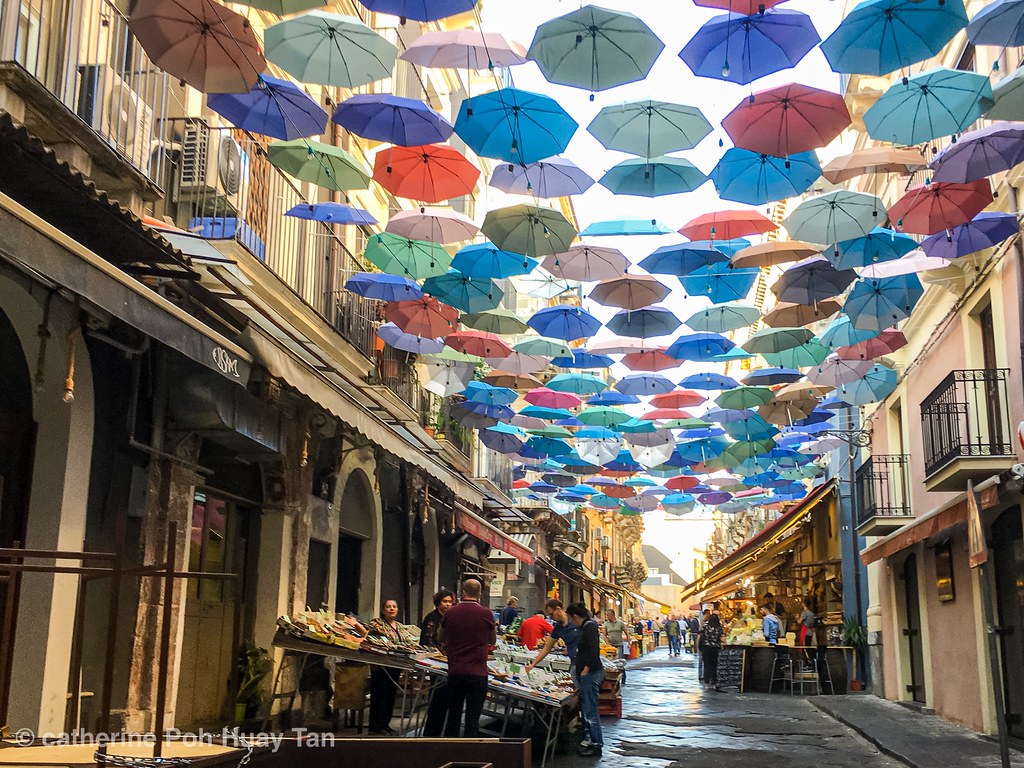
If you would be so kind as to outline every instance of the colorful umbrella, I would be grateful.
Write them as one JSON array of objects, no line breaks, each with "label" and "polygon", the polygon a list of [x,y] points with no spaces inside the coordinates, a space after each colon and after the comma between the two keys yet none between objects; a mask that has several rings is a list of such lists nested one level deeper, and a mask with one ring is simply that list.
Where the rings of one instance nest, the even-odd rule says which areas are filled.
[{"label": "colorful umbrella", "polygon": [[512,163],[531,163],[559,154],[565,150],[578,125],[555,100],[547,96],[514,88],[503,88],[492,92],[468,98],[462,102],[455,124],[455,131],[463,141],[479,155]]},{"label": "colorful umbrella", "polygon": [[796,11],[773,8],[764,13],[751,16],[730,13],[713,17],[698,30],[678,55],[697,76],[719,79],[740,84],[748,84],[759,78],[794,66],[819,43],[820,39],[809,16]]},{"label": "colorful umbrella", "polygon": [[608,388],[608,384],[601,379],[590,374],[578,373],[555,374],[547,383],[547,387],[557,391],[574,393],[578,395],[597,394]]},{"label": "colorful umbrella", "polygon": [[498,32],[486,32],[473,28],[453,30],[427,31],[410,43],[400,55],[401,59],[420,66],[436,68],[458,68],[470,70],[479,70],[513,66],[526,63],[526,50],[519,44],[508,40]]},{"label": "colorful umbrella", "polygon": [[623,274],[630,264],[621,251],[613,248],[593,246],[586,244],[572,245],[567,251],[546,256],[542,263],[543,267],[553,275],[567,279],[592,282],[602,280]]},{"label": "colorful umbrella", "polygon": [[650,405],[659,408],[683,408],[700,405],[707,400],[707,397],[697,392],[690,390],[676,390],[671,392],[657,395],[651,398]]},{"label": "colorful umbrella", "polygon": [[917,234],[929,235],[967,223],[992,202],[993,198],[990,182],[986,179],[965,184],[939,183],[923,184],[910,189],[889,211],[889,217],[900,231]]},{"label": "colorful umbrella", "polygon": [[733,13],[752,16],[759,13],[763,14],[766,10],[780,4],[784,0],[694,0],[694,4],[698,6],[721,9],[729,11]]},{"label": "colorful umbrella", "polygon": [[767,234],[778,229],[778,225],[756,210],[725,210],[700,215],[688,222],[677,231],[692,241],[704,240],[717,241],[724,241],[751,235]]},{"label": "colorful umbrella", "polygon": [[654,100],[646,100],[603,107],[586,129],[608,149],[626,152],[647,158],[693,148],[711,132],[711,126],[701,111],[695,107]]},{"label": "colorful umbrella", "polygon": [[939,153],[930,164],[933,181],[944,182],[964,183],[978,180],[1012,168],[1024,160],[1024,124],[1000,122],[961,135],[956,143],[951,144]]},{"label": "colorful umbrella", "polygon": [[267,59],[303,82],[353,88],[391,77],[397,56],[397,47],[354,17],[313,10],[286,19],[266,28],[264,35]]},{"label": "colorful umbrella", "polygon": [[525,444],[525,432],[519,428],[509,424],[501,422],[479,431],[479,440],[486,446],[492,450],[505,454],[518,453]]},{"label": "colorful umbrella", "polygon": [[535,205],[521,204],[492,210],[487,213],[481,228],[484,235],[499,248],[535,257],[562,252],[568,249],[577,234],[576,230],[560,211]]},{"label": "colorful umbrella", "polygon": [[735,202],[757,205],[798,196],[809,190],[821,175],[821,167],[814,152],[800,153],[783,158],[752,152],[745,149],[730,148],[723,156],[709,175],[722,199]]},{"label": "colorful umbrella", "polygon": [[810,305],[795,303],[780,302],[763,316],[763,323],[770,327],[784,327],[803,326],[822,321],[836,314],[842,308],[838,301],[827,299]]},{"label": "colorful umbrella", "polygon": [[421,337],[404,331],[393,323],[388,322],[378,326],[377,333],[379,338],[389,345],[397,349],[419,355],[424,354],[435,354],[442,351],[445,345],[443,338],[435,338]]},{"label": "colorful umbrella", "polygon": [[854,327],[877,332],[894,325],[902,319],[906,319],[923,294],[923,287],[915,273],[884,278],[865,278],[857,281],[850,293],[845,305],[844,310]]},{"label": "colorful umbrella", "polygon": [[829,261],[821,257],[816,257],[800,263],[786,270],[772,286],[771,290],[780,301],[803,304],[812,304],[817,301],[838,296],[857,278],[857,273],[851,269],[836,270]]},{"label": "colorful umbrella", "polygon": [[834,184],[839,184],[865,174],[884,173],[895,173],[906,175],[922,168],[927,164],[920,151],[916,149],[910,149],[879,147],[872,147],[834,158],[823,167],[822,174],[826,180]]},{"label": "colorful umbrella", "polygon": [[744,99],[722,120],[722,126],[732,139],[736,147],[756,153],[779,157],[802,153],[826,146],[851,124],[850,114],[841,95],[795,83],[753,93]]},{"label": "colorful umbrella", "polygon": [[528,325],[540,334],[568,341],[590,337],[596,333],[601,326],[600,321],[592,315],[579,307],[567,306],[562,305],[539,310],[527,321]]},{"label": "colorful umbrella", "polygon": [[[681,323],[672,311],[664,308],[653,307],[638,310],[623,310],[618,313],[605,324],[607,328],[618,335],[633,338],[644,338],[668,335],[675,331]],[[672,368],[679,364],[674,361]]]},{"label": "colorful umbrella", "polygon": [[490,186],[508,193],[533,196],[540,198],[554,198],[581,194],[594,185],[596,181],[569,159],[560,157],[552,157],[544,160],[523,164],[499,164],[493,171],[489,182]]},{"label": "colorful umbrella", "polygon": [[502,387],[498,387],[479,381],[470,381],[462,394],[468,401],[490,405],[509,405],[519,397],[515,391]]},{"label": "colorful umbrella", "polygon": [[833,249],[824,250],[823,255],[838,269],[859,268],[900,258],[918,247],[917,241],[905,234],[876,226],[865,236],[836,243]]},{"label": "colorful umbrella", "polygon": [[259,43],[247,19],[241,15],[212,0],[176,0],[172,4],[160,0],[139,0],[133,6],[127,25],[155,65],[172,76],[205,93],[248,93],[267,66]]},{"label": "colorful umbrella", "polygon": [[472,313],[492,310],[498,307],[504,297],[504,292],[489,278],[477,278],[465,275],[457,270],[451,270],[444,274],[430,277],[423,282],[423,291],[464,312]]},{"label": "colorful umbrella", "polygon": [[615,219],[591,223],[579,233],[581,237],[622,236],[637,236],[670,234],[673,230],[664,223],[656,219],[644,219],[631,218],[627,219]]},{"label": "colorful umbrella", "polygon": [[848,316],[840,314],[821,335],[820,342],[825,346],[831,348],[850,346],[872,338],[878,335],[877,331],[855,327]]},{"label": "colorful umbrella", "polygon": [[723,409],[746,409],[758,407],[772,400],[774,394],[770,388],[765,386],[743,386],[722,392],[715,401],[718,406]]},{"label": "colorful umbrella", "polygon": [[882,400],[895,390],[897,383],[897,373],[894,369],[876,363],[862,378],[845,384],[837,390],[837,397],[842,401],[855,406],[859,406]]},{"label": "colorful umbrella", "polygon": [[330,144],[302,139],[289,141],[273,142],[267,147],[267,157],[269,162],[297,179],[309,182],[324,188],[339,191],[368,188],[370,175],[363,163],[341,148]]},{"label": "colorful umbrella", "polygon": [[719,390],[730,389],[740,385],[734,378],[711,372],[702,372],[685,377],[678,385],[685,388],[697,390]]},{"label": "colorful umbrella", "polygon": [[503,279],[511,276],[529,274],[538,265],[536,260],[511,251],[502,250],[489,243],[476,243],[464,247],[457,251],[452,261],[452,267],[470,276]]},{"label": "colorful umbrella", "polygon": [[408,19],[424,22],[435,21],[450,16],[472,11],[478,0],[359,0],[360,3],[368,9],[377,13],[393,15],[400,17],[400,23],[404,25]]},{"label": "colorful umbrella", "polygon": [[[727,352],[735,347],[735,343],[727,338],[715,333],[695,333],[680,336],[666,349],[666,354],[677,359],[703,362],[717,355]],[[681,386],[692,386],[687,384],[681,384]]]},{"label": "colorful umbrella", "polygon": [[344,204],[331,202],[307,203],[297,204],[287,211],[285,215],[300,219],[324,222],[328,224],[369,226],[377,223],[376,219],[365,210]]},{"label": "colorful umbrella", "polygon": [[722,333],[735,330],[751,325],[759,319],[761,314],[757,308],[737,302],[728,302],[721,304],[717,304],[699,311],[690,316],[685,322],[688,327],[697,332]]},{"label": "colorful umbrella", "polygon": [[708,177],[688,160],[669,156],[658,156],[650,158],[631,158],[620,162],[607,171],[598,182],[615,194],[653,197],[691,192],[707,181]]},{"label": "colorful umbrella", "polygon": [[551,358],[572,356],[572,350],[564,341],[534,337],[516,343],[513,348],[515,351],[530,355],[537,355]]},{"label": "colorful umbrella", "polygon": [[821,248],[817,245],[796,240],[782,240],[778,241],[769,241],[744,248],[736,253],[731,259],[733,266],[741,268],[755,267],[759,268],[777,266],[781,264],[803,260],[820,252]]},{"label": "colorful umbrella", "polygon": [[577,395],[567,392],[561,392],[545,387],[541,387],[528,391],[524,397],[524,399],[531,404],[547,408],[565,408],[569,409],[579,407],[581,403],[580,399]]},{"label": "colorful umbrella", "polygon": [[494,334],[477,331],[457,331],[449,334],[445,337],[446,345],[458,352],[485,358],[497,358],[512,354],[512,349]]},{"label": "colorful umbrella", "polygon": [[479,229],[468,217],[448,208],[422,208],[406,211],[400,211],[391,216],[386,227],[386,231],[400,236],[442,244],[468,240],[475,236]]},{"label": "colorful umbrella", "polygon": [[988,76],[972,72],[938,67],[894,83],[887,90],[864,115],[864,123],[871,138],[896,144],[910,145],[928,142],[943,136],[960,133],[983,114],[985,104],[991,102],[993,94]]},{"label": "colorful umbrella", "polygon": [[367,298],[386,301],[398,301],[419,299],[424,295],[418,284],[406,277],[382,273],[356,273],[347,280],[344,287],[348,291]]},{"label": "colorful umbrella", "polygon": [[969,222],[956,226],[949,230],[925,238],[921,246],[927,255],[945,258],[954,258],[971,254],[994,246],[1017,234],[1018,228],[1016,216],[1009,213],[981,212]]},{"label": "colorful umbrella", "polygon": [[655,372],[679,367],[680,361],[665,354],[666,346],[644,350],[627,354],[621,359],[620,363],[632,371],[646,371]]},{"label": "colorful umbrella", "polygon": [[967,17],[962,0],[945,0],[941,3],[910,0],[864,0],[849,12],[834,32],[820,46],[833,70],[840,73],[884,75],[930,58],[938,54],[957,32],[967,26]]},{"label": "colorful umbrella", "polygon": [[548,81],[592,91],[599,91],[644,79],[665,46],[644,22],[635,15],[589,5],[539,25],[528,53],[529,58],[535,61]]},{"label": "colorful umbrella", "polygon": [[516,315],[512,311],[500,308],[480,312],[463,314],[460,318],[460,323],[465,326],[476,330],[503,335],[512,335],[524,333],[528,330],[528,326]]},{"label": "colorful umbrella", "polygon": [[254,86],[246,94],[208,94],[207,105],[240,129],[284,140],[320,135],[325,131],[328,115],[319,104],[293,83],[266,75],[261,75]]},{"label": "colorful umbrella", "polygon": [[442,275],[447,272],[451,259],[443,247],[435,243],[410,239],[384,232],[371,237],[364,252],[364,257],[382,271],[415,279],[420,279]]},{"label": "colorful umbrella", "polygon": [[373,177],[380,185],[397,196],[434,203],[472,193],[480,174],[479,170],[454,148],[442,145],[425,145],[410,147],[390,147],[379,149],[375,157]]},{"label": "colorful umbrella", "polygon": [[403,146],[416,146],[444,142],[452,135],[453,127],[445,118],[420,100],[404,98],[388,94],[355,94],[339,104],[333,115],[333,121],[356,135],[375,141]]},{"label": "colorful umbrella", "polygon": [[457,329],[458,312],[453,308],[443,304],[433,297],[424,296],[417,300],[394,302],[388,304],[385,309],[385,318],[406,333],[434,339],[445,337]]},{"label": "colorful umbrella", "polygon": [[621,276],[603,280],[589,293],[589,298],[600,304],[630,310],[642,309],[665,299],[672,290],[650,275],[638,275],[626,274]]},{"label": "colorful umbrella", "polygon": [[845,190],[838,190],[808,198],[798,205],[783,223],[792,238],[819,243],[830,244],[867,235],[876,225],[885,220],[886,210],[881,200],[872,194]]},{"label": "colorful umbrella", "polygon": [[662,274],[678,276],[686,275],[699,268],[713,264],[727,261],[728,257],[721,251],[709,245],[695,245],[691,243],[681,243],[661,247],[639,262],[638,266],[653,274]]},{"label": "colorful umbrella", "polygon": [[996,84],[993,90],[992,105],[986,113],[985,117],[990,120],[1024,120],[1024,91],[1021,87],[1024,83],[1024,66],[1019,68]]},{"label": "colorful umbrella", "polygon": [[690,296],[704,296],[710,299],[713,305],[731,301],[742,301],[750,291],[761,271],[755,268],[737,269],[726,263],[700,268],[681,278],[680,281],[686,294]]},{"label": "colorful umbrella", "polygon": [[639,398],[631,395],[627,395],[620,393],[613,389],[607,389],[596,395],[590,396],[586,401],[588,405],[592,406],[605,405],[603,406],[618,405],[635,404],[640,402]]},{"label": "colorful umbrella", "polygon": [[893,353],[908,344],[906,337],[902,331],[890,328],[882,331],[878,336],[847,347],[841,347],[836,350],[839,357],[849,360],[869,360]]}]

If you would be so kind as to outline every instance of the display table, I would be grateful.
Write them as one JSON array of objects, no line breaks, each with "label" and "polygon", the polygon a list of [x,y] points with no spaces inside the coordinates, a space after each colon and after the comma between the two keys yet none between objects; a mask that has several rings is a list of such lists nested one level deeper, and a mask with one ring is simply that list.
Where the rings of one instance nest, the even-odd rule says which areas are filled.
[{"label": "display table", "polygon": [[[805,654],[811,657],[819,650],[813,647],[802,647],[759,645],[743,646],[725,646],[725,648],[742,648],[746,650],[744,665],[742,691],[747,692],[769,693],[771,688],[772,666],[778,649],[789,649],[791,652]],[[849,647],[828,647],[822,649],[821,664],[827,664],[835,694],[844,694],[848,692],[847,654]],[[780,690],[777,684],[776,691]]]}]

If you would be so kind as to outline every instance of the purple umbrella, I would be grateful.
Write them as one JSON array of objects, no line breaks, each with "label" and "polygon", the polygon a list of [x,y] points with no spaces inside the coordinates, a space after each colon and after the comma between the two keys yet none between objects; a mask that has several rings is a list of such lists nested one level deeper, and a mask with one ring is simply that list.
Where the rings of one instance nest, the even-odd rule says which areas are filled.
[{"label": "purple umbrella", "polygon": [[714,17],[700,28],[682,50],[679,55],[696,75],[742,84],[747,84],[759,78],[794,66],[821,41],[809,16],[797,11],[773,8],[760,15],[746,16],[730,13]]},{"label": "purple umbrella", "polygon": [[349,225],[372,225],[377,223],[376,219],[366,210],[344,204],[332,202],[325,202],[321,203],[303,203],[293,206],[284,215],[306,220],[318,221],[330,224]]},{"label": "purple umbrella", "polygon": [[852,269],[836,270],[828,260],[819,256],[801,262],[785,271],[771,289],[780,302],[788,302],[809,305],[827,298],[837,296],[849,287],[857,277],[857,273]]},{"label": "purple umbrella", "polygon": [[674,383],[665,377],[657,374],[649,373],[628,374],[615,383],[615,389],[624,394],[643,395],[651,395],[669,392],[675,388]]},{"label": "purple umbrella", "polygon": [[328,116],[318,103],[293,83],[264,74],[260,76],[256,84],[246,93],[208,94],[208,103],[211,109],[220,114],[240,129],[284,140],[291,140],[313,136],[320,136],[325,130]]},{"label": "purple umbrella", "polygon": [[404,332],[396,325],[392,323],[384,323],[378,329],[378,335],[384,342],[397,349],[416,354],[437,354],[445,348],[444,339],[433,339]]},{"label": "purple umbrella", "polygon": [[968,183],[1009,169],[1024,161],[1024,122],[999,122],[983,128],[965,133],[958,140],[947,147],[934,158],[929,166],[933,172],[933,180],[940,182]]},{"label": "purple umbrella", "polygon": [[531,195],[541,198],[555,198],[583,193],[592,186],[596,181],[569,159],[557,156],[526,164],[499,164],[492,173],[489,183],[492,187],[511,194]]},{"label": "purple umbrella", "polygon": [[445,142],[453,133],[453,126],[440,114],[420,100],[399,97],[389,94],[358,94],[347,99],[338,105],[333,116],[334,122],[360,137],[401,146],[417,146]]},{"label": "purple umbrella", "polygon": [[714,491],[710,492],[704,493],[698,497],[698,501],[702,504],[707,505],[714,505],[721,504],[730,500],[732,497],[731,493],[720,491]]},{"label": "purple umbrella", "polygon": [[982,212],[969,222],[930,236],[923,241],[922,247],[927,255],[945,258],[954,258],[974,253],[995,246],[1017,233],[1018,229],[1016,216],[1010,213]]},{"label": "purple umbrella", "polygon": [[476,6],[477,0],[360,0],[361,4],[371,11],[398,16],[403,24],[407,18],[423,22],[429,22],[470,11]]}]

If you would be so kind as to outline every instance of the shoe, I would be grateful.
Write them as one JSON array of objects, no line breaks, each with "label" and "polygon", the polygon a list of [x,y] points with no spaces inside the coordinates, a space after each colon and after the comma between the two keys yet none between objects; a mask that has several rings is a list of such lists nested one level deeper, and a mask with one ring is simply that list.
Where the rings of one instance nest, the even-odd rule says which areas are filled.
[{"label": "shoe", "polygon": [[581,746],[577,753],[579,756],[588,757],[601,757],[602,753],[602,745],[589,744],[585,747]]},{"label": "shoe", "polygon": [[384,736],[388,735],[386,731],[382,730],[368,730],[368,734],[375,736]]},{"label": "shoe", "polygon": [[389,726],[385,726],[384,731],[385,734],[390,735],[395,735],[395,730]]}]

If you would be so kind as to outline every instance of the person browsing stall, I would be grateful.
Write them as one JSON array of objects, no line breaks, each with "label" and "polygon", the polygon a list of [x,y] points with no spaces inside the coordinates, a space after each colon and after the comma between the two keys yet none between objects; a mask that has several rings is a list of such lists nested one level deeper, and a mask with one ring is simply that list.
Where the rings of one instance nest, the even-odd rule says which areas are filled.
[{"label": "person browsing stall", "polygon": [[551,633],[552,627],[545,617],[543,611],[538,610],[535,614],[522,622],[518,631],[518,636],[523,646],[530,650],[534,650],[543,638]]},{"label": "person browsing stall", "polygon": [[438,639],[445,651],[448,663],[448,709],[444,737],[458,737],[465,709],[465,738],[476,738],[479,734],[479,722],[487,692],[488,680],[487,658],[496,641],[496,627],[492,611],[480,604],[482,585],[477,579],[467,579],[462,585],[462,600],[445,613],[438,631]]},{"label": "person browsing stall", "polygon": [[[370,677],[370,695],[369,732],[374,735],[390,735],[395,732],[389,725],[393,715],[400,674],[397,670],[373,665]],[[399,610],[397,601],[388,598],[382,605],[381,616],[372,620],[368,625],[368,633],[386,637],[389,641],[398,643],[402,640],[397,619]]]},{"label": "person browsing stall", "polygon": [[[527,673],[531,672],[550,652],[560,639],[564,642],[569,660],[575,659],[579,637],[579,627],[570,621],[561,601],[553,598],[548,600],[545,605],[545,613],[552,622],[553,627],[534,660],[524,668]],[[575,671],[572,676],[575,678]]]},{"label": "person browsing stall", "polygon": [[[437,634],[444,616],[453,605],[456,599],[454,593],[443,588],[433,595],[434,610],[426,615],[420,625],[420,644],[428,648],[439,648]],[[448,708],[448,691],[446,679],[442,679],[441,683],[435,685],[431,695],[424,725],[423,736],[435,738],[441,736]]]},{"label": "person browsing stall", "polygon": [[579,692],[579,706],[584,732],[584,738],[577,753],[582,756],[601,757],[603,740],[598,704],[600,687],[605,675],[603,664],[600,653],[600,637],[598,624],[582,603],[576,603],[569,606],[566,612],[571,622],[580,629],[574,664]]},{"label": "person browsing stall", "polygon": [[602,627],[602,632],[607,643],[617,649],[617,657],[621,659],[628,655],[625,651],[628,634],[628,630],[627,626],[621,619],[617,619],[614,610],[608,610],[606,613],[606,620]]},{"label": "person browsing stall", "polygon": [[512,595],[508,600],[507,605],[502,609],[498,623],[504,627],[510,626],[518,617],[518,598]]}]

